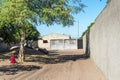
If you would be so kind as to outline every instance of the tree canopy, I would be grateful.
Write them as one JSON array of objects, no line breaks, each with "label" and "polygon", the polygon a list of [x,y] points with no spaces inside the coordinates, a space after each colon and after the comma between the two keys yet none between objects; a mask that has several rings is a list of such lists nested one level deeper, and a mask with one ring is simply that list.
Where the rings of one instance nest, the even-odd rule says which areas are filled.
[{"label": "tree canopy", "polygon": [[[11,26],[4,27],[0,28],[0,37],[2,37],[4,42],[8,44],[12,43],[16,43],[20,42],[20,40],[21,34],[20,36],[21,27],[16,27],[11,25]],[[38,38],[40,35],[41,34],[37,31],[36,27],[30,24],[29,25],[25,27],[26,38],[27,42],[29,40],[38,40]]]},{"label": "tree canopy", "polygon": [[[37,14],[35,15],[39,17],[39,23],[44,24],[51,25],[56,23],[57,24],[63,24],[63,26],[69,25],[73,25],[74,19],[72,13],[76,13],[75,12],[77,13],[82,10],[85,6],[86,5],[82,4],[80,0],[26,0],[28,5],[27,5],[31,11],[35,12]],[[34,22],[37,20],[32,19],[33,23]]]}]

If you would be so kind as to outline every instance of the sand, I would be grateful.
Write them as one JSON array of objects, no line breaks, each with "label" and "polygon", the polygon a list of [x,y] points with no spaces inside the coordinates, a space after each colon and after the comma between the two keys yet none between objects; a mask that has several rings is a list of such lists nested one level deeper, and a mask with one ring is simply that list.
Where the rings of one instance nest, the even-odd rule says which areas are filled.
[{"label": "sand", "polygon": [[[65,62],[62,62],[58,63],[60,62],[53,64],[46,64],[35,62],[26,62],[23,64],[21,65],[32,65],[41,67],[39,69],[35,69],[28,71],[23,69],[22,71],[22,69],[16,73],[14,74],[9,74],[9,75],[3,72],[0,72],[0,80],[105,80],[105,79],[102,73],[101,72],[90,58],[88,59],[80,59],[73,61],[74,60],[69,60]],[[51,52],[54,54],[68,55],[73,54],[75,55],[76,54],[83,53],[83,51],[79,50],[75,51],[77,50],[70,50],[66,51],[56,51],[55,53]],[[10,66],[9,61],[10,60],[4,60],[6,61],[1,61],[0,64],[0,68],[2,68],[4,66]],[[69,51],[69,54],[68,53]]]}]

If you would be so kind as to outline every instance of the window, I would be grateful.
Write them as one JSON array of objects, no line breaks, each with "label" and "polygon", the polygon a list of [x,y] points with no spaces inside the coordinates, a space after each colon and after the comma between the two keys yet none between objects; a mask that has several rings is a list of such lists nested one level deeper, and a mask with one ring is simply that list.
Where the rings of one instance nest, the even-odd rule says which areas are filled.
[{"label": "window", "polygon": [[48,41],[47,40],[43,40],[43,43],[48,43]]}]

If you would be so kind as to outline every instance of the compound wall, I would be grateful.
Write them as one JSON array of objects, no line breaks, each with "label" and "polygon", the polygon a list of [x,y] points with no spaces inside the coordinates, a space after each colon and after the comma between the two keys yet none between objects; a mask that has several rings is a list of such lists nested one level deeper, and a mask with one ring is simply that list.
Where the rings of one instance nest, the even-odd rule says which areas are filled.
[{"label": "compound wall", "polygon": [[[93,26],[90,30],[90,35],[89,33],[90,41],[89,39],[90,45],[90,53],[91,53],[90,55],[93,60],[99,68],[102,71],[106,78],[106,80],[120,80],[120,0],[111,0],[110,2],[97,18],[94,25]],[[87,36],[84,36],[83,45],[84,50],[85,50],[86,42],[85,37]]]}]

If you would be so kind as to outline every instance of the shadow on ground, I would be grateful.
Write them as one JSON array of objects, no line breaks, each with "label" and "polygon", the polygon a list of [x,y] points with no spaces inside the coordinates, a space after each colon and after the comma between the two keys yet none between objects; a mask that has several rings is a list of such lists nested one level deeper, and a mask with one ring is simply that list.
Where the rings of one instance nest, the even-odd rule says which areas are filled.
[{"label": "shadow on ground", "polygon": [[49,53],[58,53],[58,50],[49,50]]},{"label": "shadow on ground", "polygon": [[33,57],[35,58],[32,57],[25,61],[28,62],[35,62],[49,64],[54,64],[66,62],[71,60],[74,61],[84,59],[90,58],[88,57],[84,54],[81,55],[52,55],[51,57],[51,55],[47,57],[43,57],[39,56]]},{"label": "shadow on ground", "polygon": [[[16,59],[17,57],[18,59],[19,47],[12,49],[8,51],[1,52],[0,55],[0,59],[4,60],[9,59],[10,59],[11,54],[14,54]],[[28,48],[25,47],[25,56],[38,55],[48,55],[44,53],[44,52],[32,49]]]},{"label": "shadow on ground", "polygon": [[[39,51],[27,48],[25,48],[25,61],[28,62],[34,62],[48,64],[54,64],[66,62],[72,60],[70,61],[82,60],[80,59],[85,59],[89,58],[89,54],[88,56],[85,52],[85,54],[77,54],[71,55],[67,53],[69,55],[63,54],[65,55],[61,55],[58,50],[53,50],[49,51],[49,54],[45,54]],[[0,58],[3,59],[9,59],[10,57],[10,55],[8,55],[0,54]],[[18,53],[18,49],[15,49],[16,53],[14,54],[17,54],[15,57],[17,60]],[[18,72],[20,69],[19,70],[16,69]],[[17,66],[18,68],[20,67],[18,66]],[[16,68],[15,66],[14,68]]]},{"label": "shadow on ground", "polygon": [[[0,74],[1,72],[0,76],[2,76],[4,74],[8,75],[12,75],[16,74],[21,71],[30,71],[40,69],[43,67],[31,65],[6,65],[8,66],[4,66],[0,67]],[[2,73],[3,73],[3,74],[2,75]]]},{"label": "shadow on ground", "polygon": [[11,58],[10,57],[10,56],[2,54],[0,54],[0,59],[4,59],[3,60]]}]

